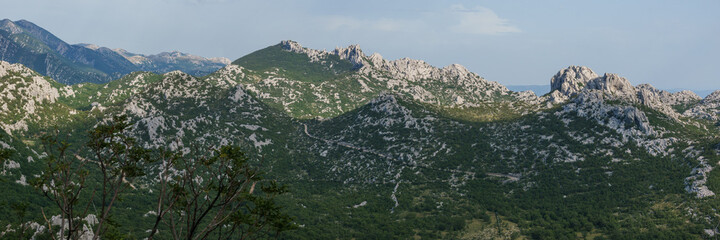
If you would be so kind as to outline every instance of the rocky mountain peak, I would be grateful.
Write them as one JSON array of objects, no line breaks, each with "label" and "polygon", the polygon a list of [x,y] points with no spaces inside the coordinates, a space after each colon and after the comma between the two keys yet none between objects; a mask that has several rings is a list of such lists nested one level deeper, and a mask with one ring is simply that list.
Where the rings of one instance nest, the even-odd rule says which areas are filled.
[{"label": "rocky mountain peak", "polygon": [[[284,50],[297,53],[307,54],[312,62],[320,62],[329,55],[335,55],[342,59],[348,60],[353,63],[354,67],[364,74],[375,74],[381,72],[389,75],[396,80],[402,79],[414,82],[426,79],[435,79],[445,81],[449,79],[467,80],[471,78],[475,80],[480,79],[477,75],[472,76],[471,72],[463,66],[459,64],[452,64],[442,68],[435,67],[422,60],[403,58],[395,60],[386,60],[377,52],[367,57],[363,52],[358,45],[351,45],[346,48],[337,47],[332,52],[310,49],[303,47],[297,42],[289,40],[284,40],[279,44]],[[380,78],[382,76],[374,76]]]},{"label": "rocky mountain peak", "polygon": [[574,95],[582,89],[583,89],[588,82],[599,77],[596,73],[589,68],[584,66],[570,66],[561,70],[555,75],[551,79],[551,92],[556,90],[561,94],[570,97]]},{"label": "rocky mountain peak", "polygon": [[324,50],[318,50],[306,48],[302,46],[297,42],[290,40],[282,40],[280,46],[285,50],[291,52],[305,54],[310,58],[312,62],[318,62],[325,58],[329,55],[335,55],[342,59],[352,62],[355,68],[359,68],[363,66],[364,60],[365,55],[357,44],[348,46],[347,48],[336,47],[333,51],[329,52]]},{"label": "rocky mountain peak", "polygon": [[290,40],[284,40],[280,42],[280,47],[284,50],[290,52],[296,53],[305,54],[309,57],[311,62],[319,62],[324,59],[330,54],[326,51],[322,50],[318,50],[306,48],[301,45],[297,42]]},{"label": "rocky mountain peak", "polygon": [[111,49],[115,52],[119,54],[129,61],[136,65],[140,65],[145,64],[152,62],[152,61],[145,56],[143,55],[131,53],[124,49],[117,48],[115,49]]},{"label": "rocky mountain peak", "polygon": [[678,103],[687,104],[697,101],[702,100],[702,98],[696,94],[696,93],[689,90],[682,90],[684,91],[677,92],[672,94]]},{"label": "rocky mountain peak", "polygon": [[701,118],[720,122],[720,90],[717,90],[712,93],[701,100],[694,106],[691,108],[686,110],[682,115],[692,117]]},{"label": "rocky mountain peak", "polygon": [[101,48],[100,46],[93,44],[81,43],[79,44],[75,44],[75,45],[87,48],[93,50],[97,50]]},{"label": "rocky mountain peak", "polygon": [[0,29],[3,30],[7,31],[11,34],[15,34],[23,32],[21,31],[23,30],[19,27],[12,21],[8,19],[2,19],[4,20],[0,20]]},{"label": "rocky mountain peak", "polygon": [[600,91],[609,95],[634,102],[637,102],[637,90],[627,79],[616,74],[610,73],[605,73],[601,78],[589,68],[582,66],[570,66],[559,71],[551,80],[551,93],[550,98],[554,103],[564,102],[568,99],[577,95],[584,90],[590,91],[595,90]]},{"label": "rocky mountain peak", "polygon": [[616,74],[610,73],[605,73],[602,78],[596,78],[587,83],[587,88],[590,89],[600,90],[606,93],[628,99],[634,99],[635,97],[636,89],[632,85],[627,79]]},{"label": "rocky mountain peak", "polygon": [[378,53],[374,53],[367,57],[367,60],[372,64],[376,66],[381,65],[383,61],[383,58],[381,54]]},{"label": "rocky mountain peak", "polygon": [[442,68],[443,71],[453,75],[464,76],[471,73],[470,71],[463,66],[459,64],[452,64]]},{"label": "rocky mountain peak", "polygon": [[336,48],[333,52],[333,54],[338,56],[342,59],[346,59],[352,62],[355,67],[361,67],[363,64],[363,59],[365,56],[359,46],[360,45],[354,44],[356,45],[350,45],[350,46],[346,48],[342,48],[336,47]]},{"label": "rocky mountain peak", "polygon": [[674,105],[689,104],[703,99],[693,92],[686,90],[674,93],[658,89],[649,84],[640,84],[635,87],[637,90],[640,101],[647,105],[651,102],[655,102],[659,104]]},{"label": "rocky mountain peak", "polygon": [[709,95],[705,97],[702,101],[705,102],[720,102],[720,90],[716,90]]},{"label": "rocky mountain peak", "polygon": [[[593,113],[594,118],[601,120],[606,112],[617,117],[616,122],[624,122],[631,125],[636,125],[640,131],[646,134],[653,134],[654,130],[649,125],[646,117],[640,110],[633,107],[622,107],[615,104],[606,104],[608,100],[620,101],[631,104],[641,104],[661,112],[672,119],[678,120],[679,113],[674,110],[673,106],[691,103],[698,100],[698,96],[691,92],[672,93],[657,89],[648,84],[641,84],[635,87],[625,78],[613,73],[606,73],[600,78],[588,68],[584,67],[571,66],[562,70],[552,78],[552,91],[548,100],[553,103],[561,103],[566,102],[573,97],[577,97],[572,103],[568,109],[587,111]],[[612,127],[618,129],[617,125]]]},{"label": "rocky mountain peak", "polygon": [[282,40],[280,43],[281,47],[286,50],[293,52],[301,53],[304,51],[304,47],[301,46],[298,42],[290,40]]}]

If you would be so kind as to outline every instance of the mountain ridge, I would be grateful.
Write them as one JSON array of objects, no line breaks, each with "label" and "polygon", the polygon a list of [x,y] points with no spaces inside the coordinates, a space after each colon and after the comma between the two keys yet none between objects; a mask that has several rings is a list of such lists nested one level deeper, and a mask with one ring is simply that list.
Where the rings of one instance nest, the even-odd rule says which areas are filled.
[{"label": "mountain ridge", "polygon": [[[530,93],[512,93],[499,83],[488,81],[459,65],[450,65],[443,68],[436,68],[420,60],[402,59],[392,61],[384,60],[378,53],[366,57],[356,44],[347,48],[338,48],[331,52],[304,48],[299,43],[287,40],[275,45],[252,53],[233,62],[233,64],[245,67],[253,75],[252,80],[242,82],[251,91],[264,93],[260,97],[268,100],[270,104],[279,105],[284,102],[283,108],[293,116],[306,118],[335,116],[366,102],[381,92],[393,92],[403,94],[425,103],[459,108],[466,107],[481,107],[494,101],[505,98],[532,98]],[[309,102],[328,106],[317,113],[309,111]],[[272,67],[289,59],[295,63],[300,61],[303,65],[279,64],[280,68]],[[300,69],[309,69],[302,75],[288,75],[288,73],[305,71]],[[307,75],[315,72],[333,74],[315,75]]]},{"label": "mountain ridge", "polygon": [[[63,41],[48,31],[26,20],[21,20],[14,22],[8,19],[0,21],[0,31],[4,32],[0,37],[0,41],[4,46],[0,51],[0,60],[16,63],[22,63],[42,74],[64,83],[76,84],[81,82],[102,83],[115,79],[135,71],[149,71],[160,73],[181,69],[195,75],[206,75],[228,64],[229,60],[222,58],[205,58],[177,52],[163,53],[148,56],[111,49],[90,44],[69,44]],[[133,57],[145,59],[144,61],[132,61]]]},{"label": "mountain ridge", "polygon": [[[456,64],[438,68],[416,59],[384,60],[379,54],[365,55],[357,45],[328,51],[306,49],[297,43],[285,41],[237,59],[209,75],[198,77],[179,71],[165,73],[135,72],[108,83],[64,85],[20,65],[0,62],[0,108],[6,103],[8,111],[0,113],[0,146],[23,151],[12,158],[3,177],[9,177],[12,189],[24,189],[21,178],[31,179],[44,159],[36,136],[55,125],[74,134],[70,141],[83,143],[82,131],[114,115],[127,115],[130,126],[128,133],[144,146],[166,148],[187,154],[225,144],[239,145],[278,182],[290,184],[292,191],[282,200],[286,209],[294,215],[299,228],[286,237],[292,239],[363,238],[414,238],[447,239],[516,237],[521,238],[571,238],[593,234],[609,238],[700,238],[715,234],[718,177],[716,147],[720,142],[717,122],[720,91],[702,99],[691,93],[669,93],[644,84],[635,85],[615,73],[597,74],[585,66],[568,66],[551,78],[551,93],[539,97],[529,92],[513,92]],[[129,200],[118,220],[143,237],[141,223],[149,210],[144,204],[157,180],[152,174],[132,184],[140,187],[124,197]],[[26,192],[16,196],[34,196]]]}]

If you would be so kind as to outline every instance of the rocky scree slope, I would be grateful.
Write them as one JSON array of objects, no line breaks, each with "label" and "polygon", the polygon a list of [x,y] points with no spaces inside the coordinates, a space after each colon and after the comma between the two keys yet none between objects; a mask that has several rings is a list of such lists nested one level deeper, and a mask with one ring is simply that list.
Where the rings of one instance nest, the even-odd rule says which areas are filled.
[{"label": "rocky scree slope", "polygon": [[[553,89],[548,98],[549,102],[558,103],[565,103],[562,113],[568,113],[594,120],[599,124],[607,127],[622,135],[620,142],[626,143],[630,141],[643,148],[652,156],[672,156],[678,154],[677,146],[690,146],[679,152],[697,162],[698,166],[692,170],[693,176],[687,178],[687,190],[701,198],[716,195],[704,185],[707,173],[715,167],[716,163],[709,162],[692,146],[708,141],[717,141],[717,127],[707,120],[715,121],[717,115],[713,110],[716,96],[711,95],[703,99],[689,91],[671,93],[657,89],[648,84],[634,86],[626,79],[614,74],[606,74],[600,77],[587,67],[572,66],[562,70],[551,79]],[[705,136],[698,140],[697,135]]]},{"label": "rocky scree slope", "polygon": [[713,121],[717,121],[720,125],[720,91],[715,91],[709,95],[705,98],[695,104],[689,105],[683,115],[693,117],[707,119]]}]

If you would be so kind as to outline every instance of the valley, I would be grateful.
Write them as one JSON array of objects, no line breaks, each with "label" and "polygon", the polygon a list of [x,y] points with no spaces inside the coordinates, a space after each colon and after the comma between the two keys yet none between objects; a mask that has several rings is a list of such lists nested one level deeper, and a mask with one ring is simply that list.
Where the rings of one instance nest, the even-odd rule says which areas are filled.
[{"label": "valley", "polygon": [[[288,186],[289,192],[277,198],[285,213],[293,217],[296,228],[280,235],[284,239],[400,239],[417,238],[440,239],[570,239],[707,238],[717,234],[720,182],[718,171],[720,136],[718,129],[720,90],[702,98],[689,91],[670,93],[645,84],[633,85],[628,79],[612,73],[600,74],[580,65],[564,68],[550,78],[551,93],[539,96],[530,91],[516,92],[471,72],[457,64],[439,68],[417,59],[386,60],[379,54],[365,55],[357,45],[329,51],[310,49],[288,40],[246,55],[207,75],[197,76],[180,71],[127,73],[113,81],[67,85],[19,63],[0,62],[0,147],[14,152],[3,164],[3,203],[0,213],[0,225],[9,226],[2,234],[12,234],[18,223],[10,206],[25,201],[30,205],[26,223],[34,223],[31,233],[43,234],[42,214],[35,209],[50,209],[50,204],[29,183],[43,172],[43,162],[48,155],[42,145],[41,135],[59,132],[79,155],[88,154],[83,148],[89,129],[120,114],[128,117],[128,136],[134,137],[141,146],[151,149],[167,149],[191,156],[209,154],[220,145],[238,145],[268,177]],[[127,191],[115,211],[116,231],[131,239],[145,237],[159,178],[149,174],[131,182],[136,188]],[[160,165],[142,166],[154,174]],[[171,239],[160,230],[157,239]]]}]

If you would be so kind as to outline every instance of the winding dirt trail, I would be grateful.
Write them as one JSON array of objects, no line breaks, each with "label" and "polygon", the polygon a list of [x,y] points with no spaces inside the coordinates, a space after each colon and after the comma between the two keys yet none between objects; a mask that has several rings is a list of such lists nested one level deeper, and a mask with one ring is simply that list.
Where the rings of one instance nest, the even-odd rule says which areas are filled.
[{"label": "winding dirt trail", "polygon": [[[378,156],[395,162],[401,162],[387,154],[380,153],[371,149],[366,148],[353,145],[349,143],[325,139],[310,134],[308,128],[307,124],[303,123],[305,135],[313,139],[319,140],[324,142],[328,144],[334,144],[355,150],[360,151]],[[447,172],[466,174],[473,176],[478,173],[475,172],[458,170],[456,169],[448,169],[436,168],[425,166],[411,164],[399,163],[402,165],[409,167],[415,167]],[[489,176],[500,177],[508,178],[507,179],[512,182],[521,180],[518,176],[508,174],[494,173],[484,173]]]}]

